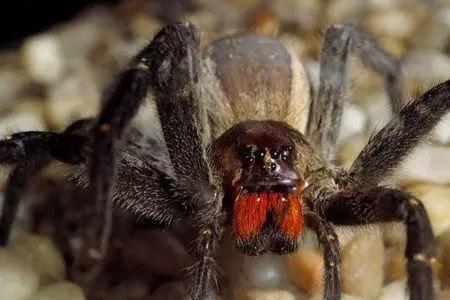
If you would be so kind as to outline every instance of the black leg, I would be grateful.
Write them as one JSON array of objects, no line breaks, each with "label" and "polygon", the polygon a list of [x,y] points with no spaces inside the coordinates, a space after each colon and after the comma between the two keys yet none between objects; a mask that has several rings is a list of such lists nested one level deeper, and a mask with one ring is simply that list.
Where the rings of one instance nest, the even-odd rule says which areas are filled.
[{"label": "black leg", "polygon": [[316,232],[318,239],[324,250],[324,300],[339,300],[341,297],[341,290],[339,270],[340,262],[340,247],[338,238],[332,226],[316,214],[308,211],[305,215],[306,226],[312,229]]},{"label": "black leg", "polygon": [[13,134],[0,142],[0,164],[11,164],[15,165],[9,176],[6,186],[5,197],[0,220],[0,245],[5,245],[8,241],[12,223],[14,222],[15,215],[21,199],[26,192],[27,187],[32,177],[48,164],[53,157],[63,162],[71,164],[76,164],[85,160],[84,150],[88,140],[86,128],[90,122],[89,120],[80,120],[68,127],[64,132],[60,134],[48,132],[24,132]]},{"label": "black leg", "polygon": [[333,26],[327,29],[322,47],[320,70],[320,83],[317,97],[312,101],[307,129],[307,134],[315,145],[321,150],[326,158],[330,158],[333,154],[340,127],[343,108],[343,98],[347,78],[346,69],[348,54],[354,54],[360,57],[364,64],[372,68],[383,76],[385,83],[385,87],[390,98],[394,111],[399,111],[402,105],[401,73],[400,64],[363,30],[347,22],[346,24]]},{"label": "black leg", "polygon": [[200,56],[199,43],[196,30],[190,25],[176,24],[165,28],[154,38],[155,49],[152,67],[154,71],[151,84],[153,90],[170,159],[173,168],[177,195],[184,200],[183,206],[192,213],[190,217],[194,220],[194,225],[199,229],[199,235],[196,241],[195,251],[198,261],[191,269],[189,274],[192,281],[191,295],[194,300],[204,299],[211,295],[215,287],[210,285],[218,280],[214,255],[221,237],[221,226],[218,221],[222,210],[222,194],[217,186],[221,183],[214,182],[211,173],[207,158],[206,145],[209,139],[209,131],[203,104],[198,91],[199,63]]},{"label": "black leg", "polygon": [[407,239],[405,255],[407,259],[408,281],[410,300],[430,300],[434,299],[432,272],[430,265],[433,253],[433,234],[428,216],[424,207],[421,202],[412,196],[401,191],[381,187],[373,189],[366,193],[356,192],[346,192],[321,201],[317,205],[317,211],[324,219],[337,225],[359,225],[372,223],[398,221],[404,222],[407,230]]},{"label": "black leg", "polygon": [[388,178],[401,162],[431,131],[448,111],[450,111],[450,81],[447,81],[434,87],[417,99],[405,106],[397,116],[388,123],[385,127],[372,137],[353,163],[349,171],[350,181],[355,183],[359,186],[367,189],[370,186],[375,186],[382,180]]}]

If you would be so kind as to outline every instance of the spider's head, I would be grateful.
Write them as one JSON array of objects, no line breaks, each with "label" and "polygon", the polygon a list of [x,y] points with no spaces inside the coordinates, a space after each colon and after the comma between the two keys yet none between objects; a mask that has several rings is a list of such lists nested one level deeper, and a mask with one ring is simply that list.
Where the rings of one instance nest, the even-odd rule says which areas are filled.
[{"label": "spider's head", "polygon": [[301,195],[303,180],[296,167],[297,157],[297,145],[289,133],[291,129],[279,122],[259,121],[253,121],[240,124],[232,128],[218,140],[221,148],[224,176],[230,197],[233,217],[232,222],[234,235],[238,248],[249,255],[258,255],[268,251],[280,254],[288,253],[297,249],[297,242],[303,228],[303,209]]}]

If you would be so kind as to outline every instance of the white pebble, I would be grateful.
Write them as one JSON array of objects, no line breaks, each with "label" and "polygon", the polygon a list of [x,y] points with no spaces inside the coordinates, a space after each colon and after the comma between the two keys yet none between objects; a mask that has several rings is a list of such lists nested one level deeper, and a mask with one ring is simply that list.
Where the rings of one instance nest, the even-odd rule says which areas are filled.
[{"label": "white pebble", "polygon": [[0,118],[0,138],[16,132],[24,131],[45,130],[45,125],[40,115],[32,112],[16,112]]},{"label": "white pebble", "polygon": [[448,79],[449,75],[450,63],[450,58],[449,56],[439,52],[429,50],[431,51],[418,51],[409,53],[404,59],[402,65],[405,76],[414,80],[425,81],[431,87],[434,83],[438,81],[442,81]]},{"label": "white pebble", "polygon": [[433,138],[439,142],[443,144],[447,144],[450,143],[450,114],[448,114],[445,118],[441,120],[437,127],[434,129],[433,134]]},{"label": "white pebble", "polygon": [[407,291],[404,279],[399,281],[395,281],[385,286],[382,290],[382,292],[379,298],[379,300],[404,300],[408,299],[408,298],[405,292]]},{"label": "white pebble", "polygon": [[64,71],[64,60],[58,39],[54,36],[50,34],[44,34],[40,35],[34,36],[25,41],[22,47],[23,63],[29,75],[36,81],[49,84],[58,80]]},{"label": "white pebble", "polygon": [[49,238],[42,236],[29,234],[25,234],[11,241],[10,247],[22,255],[22,257],[27,259],[40,275],[40,284],[47,284],[51,282],[59,281],[64,279],[66,274],[66,268],[64,260],[61,254],[54,244]]},{"label": "white pebble", "polygon": [[24,260],[22,256],[12,250],[1,248],[0,253],[0,299],[5,300],[24,300],[38,289],[39,282],[39,278],[38,274],[28,261]]},{"label": "white pebble", "polygon": [[438,183],[450,183],[450,148],[441,146],[425,146],[425,145],[416,149],[413,153],[410,158],[405,161],[399,171],[397,172],[398,178],[401,182],[405,182],[424,181]]},{"label": "white pebble", "polygon": [[55,284],[44,287],[32,296],[26,299],[29,300],[86,300],[84,293],[81,288],[77,285],[73,283],[69,282],[61,282]]},{"label": "white pebble", "polygon": [[361,109],[355,105],[345,105],[344,107],[341,125],[338,141],[342,141],[353,135],[360,133],[364,130],[367,123],[367,117]]}]

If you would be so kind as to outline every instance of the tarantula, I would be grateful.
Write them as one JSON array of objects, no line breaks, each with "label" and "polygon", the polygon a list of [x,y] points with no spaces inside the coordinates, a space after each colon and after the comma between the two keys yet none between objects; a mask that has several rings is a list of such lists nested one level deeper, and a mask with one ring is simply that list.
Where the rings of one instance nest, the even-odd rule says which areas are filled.
[{"label": "tarantula", "polygon": [[[83,166],[96,203],[99,217],[86,220],[87,224],[98,229],[88,238],[91,256],[101,258],[107,247],[111,228],[112,199],[142,216],[166,225],[187,217],[199,231],[194,251],[198,262],[190,269],[192,282],[191,294],[193,299],[204,299],[212,294],[217,278],[215,256],[225,225],[231,225],[236,246],[245,254],[258,255],[268,251],[281,255],[295,251],[304,226],[314,230],[324,250],[324,299],[339,299],[341,294],[339,273],[340,251],[333,225],[357,225],[390,221],[404,222],[407,230],[406,258],[410,299],[434,299],[430,263],[433,253],[433,235],[427,213],[419,200],[404,192],[380,185],[387,180],[399,164],[432,129],[450,108],[450,81],[439,84],[406,105],[402,105],[400,65],[364,31],[352,24],[330,26],[325,33],[321,56],[319,89],[316,98],[312,95],[308,78],[300,62],[285,46],[275,39],[251,34],[240,34],[218,40],[201,57],[197,31],[192,25],[177,23],[163,28],[145,48],[134,58],[105,99],[104,105],[97,119],[77,121],[61,133],[41,132],[25,132],[14,134],[0,142],[0,163],[15,165],[8,181],[0,227],[1,242],[6,243],[18,202],[30,178],[53,158],[68,164]],[[346,78],[346,63],[349,54],[356,54],[369,66],[382,75],[395,115],[391,121],[370,139],[348,171],[331,164],[341,119]],[[132,127],[130,123],[144,101],[156,105],[162,135]]]}]

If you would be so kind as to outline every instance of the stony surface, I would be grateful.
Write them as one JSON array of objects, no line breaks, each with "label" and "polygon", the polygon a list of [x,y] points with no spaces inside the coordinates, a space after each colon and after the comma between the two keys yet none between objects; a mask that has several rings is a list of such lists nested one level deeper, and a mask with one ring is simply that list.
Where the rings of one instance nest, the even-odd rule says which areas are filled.
[{"label": "stony surface", "polygon": [[[278,36],[300,56],[309,72],[313,88],[317,89],[319,74],[320,33],[329,24],[351,20],[364,26],[377,40],[400,60],[405,78],[404,86],[406,95],[410,98],[436,83],[450,77],[450,5],[449,1],[355,0],[289,0],[285,1],[225,0],[160,1],[128,0],[113,6],[96,6],[88,8],[70,21],[25,39],[16,49],[0,49],[0,135],[5,136],[13,132],[25,130],[62,130],[75,119],[95,116],[105,90],[134,54],[167,22],[175,20],[191,21],[201,29],[202,43],[206,45],[215,38],[239,31],[249,30]],[[56,189],[56,175],[61,173],[52,169],[45,173],[43,184],[32,191],[46,195],[48,185],[57,190],[51,195],[73,210],[47,210],[35,212],[35,220],[25,220],[24,224],[34,224],[35,229],[54,238],[67,261],[62,263],[61,253],[46,239],[40,236],[22,236],[13,241],[10,248],[0,250],[0,299],[24,300],[35,299],[85,299],[77,286],[61,280],[78,278],[79,271],[71,259],[76,256],[68,245],[81,244],[78,235],[81,209],[65,189]],[[89,299],[132,300],[181,299],[184,291],[182,270],[194,261],[189,253],[194,235],[186,227],[163,233],[149,230],[148,225],[126,226],[119,221],[114,232],[113,250],[104,272],[95,279],[95,292],[84,286]],[[236,253],[230,241],[225,241],[220,251],[224,288],[227,298],[244,299],[319,299],[322,287],[322,254],[313,235],[306,238],[300,251],[284,258],[276,256],[245,257]],[[349,228],[337,229],[342,248],[342,267],[343,299],[404,299],[405,277],[403,251],[405,243],[405,226],[390,224],[382,227],[382,235],[374,228],[357,230]],[[422,199],[428,211],[437,239],[438,252],[436,266],[437,286],[442,285],[441,299],[448,299],[450,284],[450,147],[450,116],[446,117],[427,142],[410,156],[396,173],[392,186],[404,189]],[[391,115],[382,80],[357,59],[351,59],[348,69],[348,89],[335,163],[348,168],[371,136],[391,119]],[[8,170],[0,169],[3,187]],[[17,232],[23,232],[29,227],[23,226]],[[32,198],[44,198],[34,193]],[[46,287],[38,285],[52,282]]]}]

